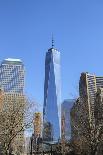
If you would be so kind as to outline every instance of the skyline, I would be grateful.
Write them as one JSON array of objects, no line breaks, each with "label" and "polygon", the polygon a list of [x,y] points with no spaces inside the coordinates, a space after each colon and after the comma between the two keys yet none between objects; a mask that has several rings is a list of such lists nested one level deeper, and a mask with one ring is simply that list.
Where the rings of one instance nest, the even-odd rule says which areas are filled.
[{"label": "skyline", "polygon": [[[49,1],[45,0],[45,2],[35,1],[31,0],[31,1],[26,0],[21,2],[20,0],[16,1],[9,1],[5,0],[0,2],[0,57],[0,63],[4,59],[11,57],[12,58],[20,58],[23,62],[25,66],[26,72],[26,77],[25,82],[26,92],[31,96],[38,102],[43,105],[44,83],[45,55],[47,51],[52,45],[52,31],[54,35],[55,47],[61,52],[61,67],[62,89],[62,101],[65,99],[74,98],[75,94],[77,94],[77,88],[81,72],[87,72],[94,73],[98,76],[99,75],[103,75],[102,69],[103,61],[102,63],[103,39],[103,18],[102,20],[103,11],[102,9],[103,3],[101,0],[98,2],[91,0],[91,2],[87,1],[82,2],[82,0],[79,0],[77,3],[75,0],[71,1],[61,1],[57,0],[55,3],[55,0]],[[98,54],[98,59],[96,58]],[[71,92],[73,95],[72,97]]]}]

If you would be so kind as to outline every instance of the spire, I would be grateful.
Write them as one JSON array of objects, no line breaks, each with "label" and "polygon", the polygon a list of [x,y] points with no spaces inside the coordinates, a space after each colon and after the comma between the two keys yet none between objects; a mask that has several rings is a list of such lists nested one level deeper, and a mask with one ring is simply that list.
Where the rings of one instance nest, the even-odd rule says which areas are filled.
[{"label": "spire", "polygon": [[54,48],[54,38],[52,33],[52,48]]}]

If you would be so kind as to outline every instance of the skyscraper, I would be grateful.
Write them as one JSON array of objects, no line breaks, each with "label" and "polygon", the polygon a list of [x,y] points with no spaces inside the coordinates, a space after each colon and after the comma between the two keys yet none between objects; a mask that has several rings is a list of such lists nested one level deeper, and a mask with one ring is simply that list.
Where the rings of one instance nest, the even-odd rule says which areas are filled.
[{"label": "skyscraper", "polygon": [[[22,104],[26,104],[24,102],[24,70],[24,66],[21,60],[19,59],[14,59],[10,58],[3,60],[0,66],[0,86],[2,89],[4,93],[3,106],[3,110],[7,110],[8,113],[11,107],[13,108],[14,107],[16,108],[15,100],[17,99],[17,103],[18,102],[20,103],[19,108]],[[12,141],[12,146],[14,151],[22,152],[24,143],[24,131],[20,131],[22,132],[18,133],[16,137],[15,136],[13,143]],[[21,123],[17,126],[17,130],[22,127],[23,123],[23,117]]]},{"label": "skyscraper", "polygon": [[12,92],[19,93],[23,93],[24,85],[24,66],[21,60],[19,59],[15,59],[9,58],[4,60],[3,60],[0,67],[0,84],[2,87],[5,93],[6,92]]},{"label": "skyscraper", "polygon": [[[84,152],[86,152],[86,154],[90,154],[90,149],[91,143],[89,144],[90,141],[95,141],[94,138],[95,136],[98,140],[98,135],[97,137],[95,130],[96,132],[99,128],[99,127],[103,121],[103,77],[99,76],[98,78],[96,75],[92,74],[90,74],[86,72],[87,73],[81,73],[81,75],[79,83],[79,91],[80,97],[76,101],[74,105],[71,110],[71,140],[75,143],[75,147],[78,147],[78,150],[76,151],[80,150]],[[102,135],[100,138],[102,139]],[[78,152],[77,153],[78,155]]]},{"label": "skyscraper", "polygon": [[60,138],[61,134],[61,100],[61,82],[60,65],[60,53],[57,49],[56,50],[52,44],[52,48],[50,48],[46,54],[45,63],[45,76],[44,93],[44,99],[43,116],[43,136],[44,140],[52,141],[53,140],[57,141]]},{"label": "skyscraper", "polygon": [[96,76],[96,82],[97,88],[103,88],[103,76]]},{"label": "skyscraper", "polygon": [[94,74],[90,74],[86,72],[87,73],[81,73],[81,75],[79,83],[79,88],[80,96],[83,100],[85,97],[89,100],[87,101],[90,102],[94,103],[94,101],[97,89],[96,82],[96,76]]},{"label": "skyscraper", "polygon": [[94,123],[94,109],[95,105],[93,104],[95,104],[96,94],[98,88],[103,88],[103,77],[101,76],[97,76],[93,74],[91,74],[87,72],[83,73],[81,73],[81,75],[79,83],[79,87],[80,99],[83,104],[84,102],[87,103],[89,112],[89,116],[90,122],[92,122],[93,125]]}]

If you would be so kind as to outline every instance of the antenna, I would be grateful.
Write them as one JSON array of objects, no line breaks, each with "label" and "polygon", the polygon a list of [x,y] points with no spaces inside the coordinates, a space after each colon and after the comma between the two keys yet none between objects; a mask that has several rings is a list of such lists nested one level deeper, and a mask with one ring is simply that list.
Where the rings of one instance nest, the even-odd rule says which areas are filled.
[{"label": "antenna", "polygon": [[52,32],[52,48],[54,48],[54,37]]}]

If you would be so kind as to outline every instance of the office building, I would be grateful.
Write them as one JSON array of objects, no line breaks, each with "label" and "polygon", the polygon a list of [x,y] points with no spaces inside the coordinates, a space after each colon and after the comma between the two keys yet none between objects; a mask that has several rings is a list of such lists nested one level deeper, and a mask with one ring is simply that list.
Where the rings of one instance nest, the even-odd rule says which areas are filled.
[{"label": "office building", "polygon": [[46,54],[45,63],[45,76],[44,93],[44,99],[43,116],[43,138],[44,140],[53,141],[57,141],[61,136],[61,76],[60,69],[61,71],[60,64],[60,53],[56,48],[55,50],[54,45],[52,45],[52,49],[51,47]]},{"label": "office building", "polygon": [[6,92],[12,92],[19,93],[23,93],[24,85],[24,66],[21,60],[19,59],[15,59],[9,58],[4,60],[3,60],[0,66],[0,84],[2,87],[5,93]]},{"label": "office building", "polygon": [[[71,137],[71,130],[70,117],[70,111],[73,105],[74,105],[75,99],[66,99],[62,102],[61,109],[61,118],[65,117],[64,118],[64,129],[62,129],[61,132],[61,136],[62,134],[62,132],[64,132],[65,138],[65,139],[69,140]],[[62,128],[62,124],[61,127]],[[63,131],[62,130],[63,130],[65,130]]]},{"label": "office building", "polygon": [[92,74],[90,74],[86,72],[87,73],[81,73],[81,75],[79,83],[79,92],[80,96],[78,100],[75,103],[71,110],[71,135],[73,143],[75,143],[76,148],[74,149],[77,149],[77,153],[78,151],[82,151],[78,153],[86,152],[85,153],[89,154],[90,148],[90,142],[93,140],[94,134],[95,129],[98,127],[103,120],[103,114],[102,116],[103,110],[102,102],[103,96],[103,77],[97,77],[96,75]]},{"label": "office building", "polygon": [[101,76],[96,76],[96,82],[97,88],[103,88],[103,77]]},{"label": "office building", "polygon": [[85,103],[88,105],[89,117],[90,123],[93,127],[94,125],[94,103],[96,95],[97,90],[96,77],[94,74],[90,74],[87,72],[85,73],[81,73],[81,75],[79,83],[79,87],[80,99],[83,104]]},{"label": "office building", "polygon": [[93,125],[94,121],[93,123],[94,117],[94,104],[96,96],[97,89],[99,88],[103,88],[103,77],[97,76],[93,74],[91,74],[87,72],[85,73],[81,73],[81,75],[79,83],[79,88],[80,98],[82,103],[86,102],[88,104],[89,114],[90,123],[91,121]]},{"label": "office building", "polygon": [[[11,108],[16,108],[16,102],[20,102],[18,103],[22,104],[17,106],[22,106],[20,105],[24,104],[24,66],[21,60],[19,59],[15,59],[9,58],[4,60],[3,60],[0,66],[0,85],[3,90],[4,94],[3,105],[3,110],[7,110],[8,111],[13,109]],[[21,152],[23,151],[24,141],[24,131],[18,133],[14,140],[13,139],[12,146],[14,151],[17,152],[17,151]],[[23,116],[22,118],[22,123],[18,124],[17,131],[23,124]],[[17,101],[16,100],[17,98]]]},{"label": "office building", "polygon": [[95,123],[97,127],[101,126],[103,122],[103,88],[98,88],[97,90],[95,104],[95,114],[94,112],[95,119]]}]

